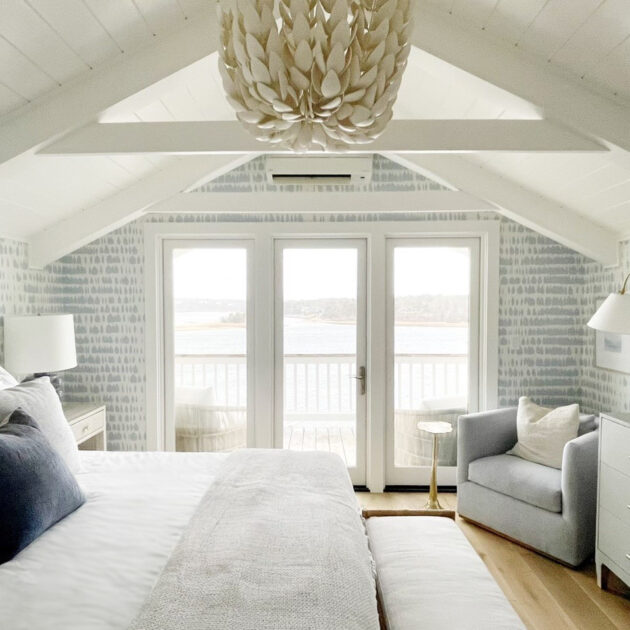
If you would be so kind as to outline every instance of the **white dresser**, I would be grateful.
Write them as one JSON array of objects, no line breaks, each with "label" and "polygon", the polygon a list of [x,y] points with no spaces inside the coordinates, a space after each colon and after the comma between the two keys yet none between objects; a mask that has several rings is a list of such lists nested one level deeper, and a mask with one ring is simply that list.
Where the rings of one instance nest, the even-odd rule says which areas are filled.
[{"label": "white dresser", "polygon": [[610,571],[630,586],[630,414],[601,414],[599,466],[596,561],[597,578],[600,588],[606,588],[608,575]]}]

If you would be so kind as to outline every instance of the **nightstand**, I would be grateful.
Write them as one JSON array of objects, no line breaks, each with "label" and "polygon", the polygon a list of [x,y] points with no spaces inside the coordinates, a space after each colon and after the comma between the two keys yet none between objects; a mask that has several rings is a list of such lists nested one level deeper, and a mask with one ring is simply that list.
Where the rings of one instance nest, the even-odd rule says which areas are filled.
[{"label": "nightstand", "polygon": [[69,423],[78,445],[81,450],[106,450],[106,409],[104,405],[91,403],[63,402],[62,405],[65,416]]}]

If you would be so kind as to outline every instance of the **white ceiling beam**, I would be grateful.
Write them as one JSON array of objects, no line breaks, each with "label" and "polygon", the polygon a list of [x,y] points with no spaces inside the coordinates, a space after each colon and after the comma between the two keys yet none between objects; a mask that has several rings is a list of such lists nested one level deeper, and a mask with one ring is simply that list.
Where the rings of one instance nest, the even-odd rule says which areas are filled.
[{"label": "white ceiling beam", "polygon": [[[395,120],[390,122],[384,134],[371,144],[351,147],[350,152],[360,153],[371,152],[421,153],[497,151],[606,151],[602,145],[572,131],[545,120]],[[241,153],[263,150],[267,153],[294,153],[276,145],[259,142],[237,122],[225,121],[190,122],[107,123],[87,125],[50,144],[39,151],[41,155],[156,154],[184,155]]]},{"label": "white ceiling beam", "polygon": [[126,224],[142,216],[156,204],[194,186],[202,184],[232,170],[257,156],[253,154],[244,156],[210,156],[199,158],[178,158],[174,164],[153,173],[100,202],[80,212],[74,214],[35,234],[30,240],[29,261],[31,267],[40,268]]},{"label": "white ceiling beam", "polygon": [[454,17],[439,13],[425,2],[416,1],[412,3],[415,15],[414,26],[411,37],[412,44],[442,60],[542,108],[545,118],[557,120],[630,151],[630,129],[628,108],[592,91],[553,68],[551,64],[541,63],[515,48],[494,41],[488,36],[459,24]]},{"label": "white ceiling beam", "polygon": [[445,179],[454,186],[494,205],[501,214],[572,249],[606,265],[613,265],[617,264],[618,237],[614,232],[593,222],[571,209],[567,208],[488,169],[460,156],[441,155],[403,156],[388,154],[387,157],[408,168],[424,173],[429,172]]},{"label": "white ceiling beam", "polygon": [[350,190],[346,192],[308,192],[218,193],[186,193],[175,196],[161,202],[151,208],[151,213],[237,214],[298,213],[309,214],[372,213],[401,212],[405,213],[495,210],[493,205],[462,192],[456,191],[382,192],[359,192]]},{"label": "white ceiling beam", "polygon": [[0,164],[39,147],[43,143],[96,119],[101,112],[127,98],[144,90],[158,90],[175,73],[216,51],[217,27],[214,6],[205,11],[201,12],[175,33],[159,38],[155,43],[128,54],[122,54],[114,60],[91,71],[86,75],[0,119]]}]

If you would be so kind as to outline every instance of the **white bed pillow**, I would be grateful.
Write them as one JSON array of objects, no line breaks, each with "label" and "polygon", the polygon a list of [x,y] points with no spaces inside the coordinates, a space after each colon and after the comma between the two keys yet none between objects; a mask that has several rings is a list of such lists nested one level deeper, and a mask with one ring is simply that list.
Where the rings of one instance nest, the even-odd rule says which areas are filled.
[{"label": "white bed pillow", "polygon": [[73,473],[80,472],[80,463],[77,443],[66,419],[58,396],[48,377],[41,377],[30,381],[24,382],[12,387],[0,390],[0,418],[4,418],[16,409],[21,408],[36,421],[41,430],[52,446],[57,450]]},{"label": "white bed pillow", "polygon": [[573,404],[553,409],[540,406],[531,401],[528,397],[520,397],[517,412],[517,444],[507,454],[514,455],[533,462],[560,469],[562,465],[563,450],[567,442],[577,437],[579,426],[579,404]]},{"label": "white bed pillow", "polygon": [[7,388],[17,386],[18,382],[14,377],[1,366],[0,367],[0,391]]}]

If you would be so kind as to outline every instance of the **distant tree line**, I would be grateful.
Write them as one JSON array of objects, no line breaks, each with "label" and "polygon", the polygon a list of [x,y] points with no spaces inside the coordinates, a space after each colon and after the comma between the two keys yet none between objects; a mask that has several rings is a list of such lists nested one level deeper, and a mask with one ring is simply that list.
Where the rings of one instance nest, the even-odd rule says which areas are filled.
[{"label": "distant tree line", "polygon": [[[396,299],[396,321],[427,323],[434,322],[459,323],[469,321],[469,300],[467,296],[454,296],[424,295],[422,296],[404,296]],[[337,321],[351,321],[356,319],[356,301],[348,298],[330,298],[326,299],[286,301],[285,306],[285,316],[296,317],[318,320]]]},{"label": "distant tree line", "polygon": [[[436,322],[459,323],[468,321],[469,301],[467,296],[453,295],[449,296],[433,295],[424,295],[420,296],[404,296],[396,299],[396,321],[425,323]],[[356,320],[356,301],[349,298],[324,298],[311,300],[290,300],[285,303],[285,316],[300,318],[339,322]],[[244,319],[245,303],[238,300],[180,299],[175,301],[176,311],[181,312],[208,312],[225,313],[220,320],[225,323],[242,323]]]}]

